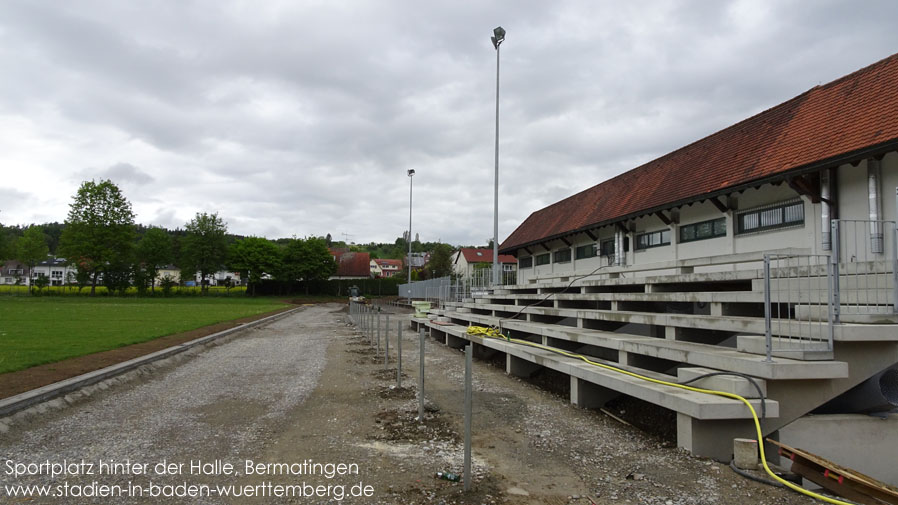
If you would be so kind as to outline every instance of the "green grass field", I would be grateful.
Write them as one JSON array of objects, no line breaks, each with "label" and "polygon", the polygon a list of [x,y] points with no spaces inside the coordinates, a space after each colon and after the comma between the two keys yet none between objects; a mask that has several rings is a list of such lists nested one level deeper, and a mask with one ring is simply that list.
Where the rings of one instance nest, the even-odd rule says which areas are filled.
[{"label": "green grass field", "polygon": [[120,347],[175,333],[283,308],[285,304],[274,299],[232,298],[112,298],[0,296],[0,374],[33,366]]}]

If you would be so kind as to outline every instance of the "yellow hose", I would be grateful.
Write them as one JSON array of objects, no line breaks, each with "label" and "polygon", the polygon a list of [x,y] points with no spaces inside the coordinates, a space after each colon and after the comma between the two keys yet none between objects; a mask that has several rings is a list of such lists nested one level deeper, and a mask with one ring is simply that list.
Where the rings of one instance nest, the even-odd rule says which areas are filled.
[{"label": "yellow hose", "polygon": [[851,502],[844,501],[828,497],[803,488],[776,475],[769,467],[766,460],[763,437],[758,416],[750,402],[745,398],[737,394],[721,391],[694,387],[661,380],[642,375],[609,365],[593,361],[583,355],[519,339],[515,339],[501,334],[497,329],[478,326],[469,326],[467,330],[468,334],[504,340],[510,342],[537,348],[569,357],[579,359],[591,365],[619,373],[649,382],[696,392],[730,398],[740,401],[746,405],[751,412],[755,426],[762,465],[768,475],[782,484],[802,494],[836,505],[856,505]]}]

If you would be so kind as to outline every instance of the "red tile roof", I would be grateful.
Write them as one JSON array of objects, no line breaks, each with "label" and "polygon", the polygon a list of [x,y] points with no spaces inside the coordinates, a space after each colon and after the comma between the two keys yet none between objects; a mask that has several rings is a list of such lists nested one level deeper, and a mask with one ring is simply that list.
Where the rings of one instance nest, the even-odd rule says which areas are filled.
[{"label": "red tile roof", "polygon": [[[485,248],[461,248],[460,250],[468,263],[492,263],[493,259],[493,250]],[[499,263],[516,263],[517,261],[514,256],[505,254],[499,254]]]},{"label": "red tile roof", "polygon": [[370,277],[370,254],[366,252],[347,252],[338,257],[337,264],[338,264],[336,273],[334,275],[338,277]]},{"label": "red tile roof", "polygon": [[817,86],[790,100],[709,136],[533,213],[503,242],[500,249],[510,253],[520,247],[652,212],[676,204],[700,200],[790,172],[833,166],[886,150],[894,150],[898,134],[898,53],[823,86]]},{"label": "red tile roof", "polygon": [[401,269],[403,264],[402,260],[394,259],[374,259],[375,263],[382,267],[385,266],[392,266]]}]

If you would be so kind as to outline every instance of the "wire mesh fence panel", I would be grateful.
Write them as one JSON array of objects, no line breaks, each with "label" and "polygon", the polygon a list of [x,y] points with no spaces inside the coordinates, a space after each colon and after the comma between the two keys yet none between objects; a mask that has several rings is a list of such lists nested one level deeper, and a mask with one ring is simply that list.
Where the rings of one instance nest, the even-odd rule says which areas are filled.
[{"label": "wire mesh fence panel", "polygon": [[833,335],[833,297],[832,288],[834,268],[829,255],[794,255],[764,254],[765,304],[765,322],[767,357],[771,358],[771,353],[823,351],[831,351]]},{"label": "wire mesh fence panel", "polygon": [[841,322],[842,316],[855,315],[898,314],[898,244],[896,244],[896,222],[883,220],[851,220],[837,219],[832,221],[832,234],[833,240],[832,261],[838,272],[833,285],[836,322]]}]

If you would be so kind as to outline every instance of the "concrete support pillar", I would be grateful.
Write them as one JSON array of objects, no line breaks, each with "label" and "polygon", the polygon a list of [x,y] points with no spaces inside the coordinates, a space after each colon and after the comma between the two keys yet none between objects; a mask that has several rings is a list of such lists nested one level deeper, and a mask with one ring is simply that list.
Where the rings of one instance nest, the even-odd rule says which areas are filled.
[{"label": "concrete support pillar", "polygon": [[631,358],[630,353],[629,353],[625,351],[620,351],[619,349],[618,354],[618,363],[621,365],[627,366],[631,365]]},{"label": "concrete support pillar", "polygon": [[723,316],[723,307],[722,303],[718,302],[711,302],[710,307],[710,315],[715,316]]},{"label": "concrete support pillar", "polygon": [[613,300],[609,303],[611,304],[610,310],[613,311],[618,311],[619,309],[619,303],[617,300]]},{"label": "concrete support pillar", "polygon": [[480,360],[488,360],[492,358],[498,351],[494,349],[475,343],[473,348],[474,358]]},{"label": "concrete support pillar", "polygon": [[506,373],[517,377],[528,378],[541,368],[541,366],[526,360],[517,357],[507,353],[506,358]]},{"label": "concrete support pillar", "polygon": [[548,339],[548,337],[546,336],[541,336],[541,341],[542,345],[547,346],[549,346]]},{"label": "concrete support pillar", "polygon": [[570,376],[570,403],[581,408],[601,408],[609,401],[619,396],[621,394],[611,389],[606,388],[573,376]]},{"label": "concrete support pillar", "polygon": [[696,456],[707,457],[723,462],[729,462],[733,456],[733,440],[737,438],[751,438],[755,436],[755,429],[752,421],[747,419],[725,420],[698,420],[681,413],[677,413],[677,441],[678,447],[684,448]]},{"label": "concrete support pillar", "polygon": [[468,341],[460,337],[455,336],[447,332],[445,335],[445,345],[451,348],[456,349],[463,349],[467,345]]},{"label": "concrete support pillar", "polygon": [[664,326],[665,334],[665,339],[670,340],[677,340],[677,336],[678,336],[680,332],[680,328],[671,326]]}]

